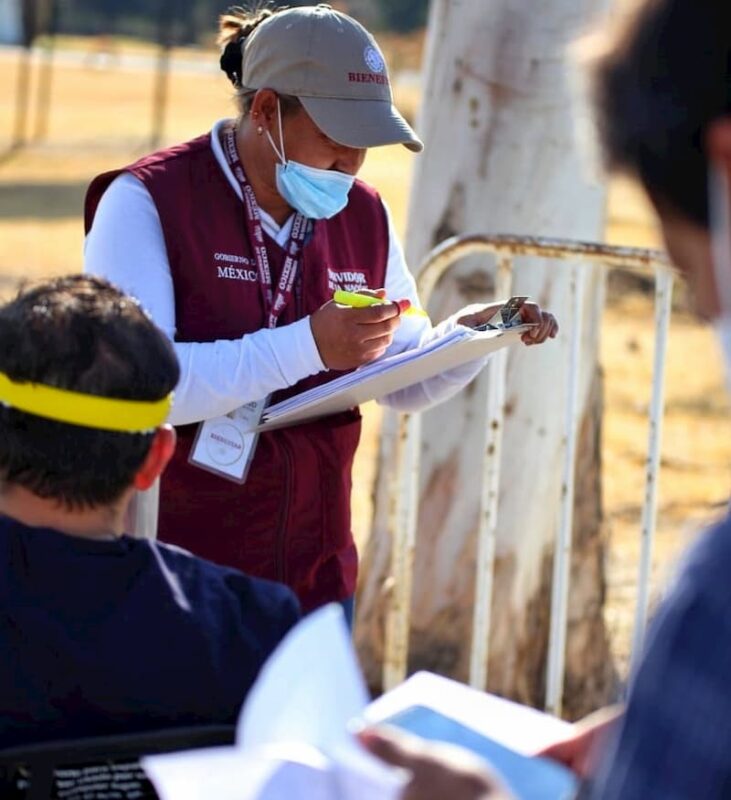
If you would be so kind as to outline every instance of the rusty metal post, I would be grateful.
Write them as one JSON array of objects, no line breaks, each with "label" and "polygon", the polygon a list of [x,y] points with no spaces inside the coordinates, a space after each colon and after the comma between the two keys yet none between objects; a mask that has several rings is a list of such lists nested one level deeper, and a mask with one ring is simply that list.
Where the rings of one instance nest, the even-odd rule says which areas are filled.
[{"label": "rusty metal post", "polygon": [[168,106],[169,96],[171,49],[173,44],[172,22],[180,12],[180,5],[179,0],[160,0],[158,7],[158,54],[152,103],[152,118],[150,140],[150,146],[153,150],[160,146],[163,139]]},{"label": "rusty metal post", "polygon": [[13,131],[11,143],[11,149],[21,148],[27,141],[27,131],[32,61],[32,51],[29,43],[21,49],[18,61],[18,72],[16,82],[15,105]]},{"label": "rusty metal post", "polygon": [[568,374],[567,397],[563,444],[563,461],[559,523],[554,554],[546,695],[546,710],[556,715],[561,714],[565,663],[565,657],[568,617],[568,595],[571,562],[575,477],[575,464],[580,412],[579,397],[581,362],[581,341],[583,329],[583,289],[585,270],[576,264],[572,269],[570,289],[574,314],[572,322],[570,358]]},{"label": "rusty metal post", "polygon": [[653,548],[657,517],[658,485],[661,449],[662,426],[664,410],[665,365],[672,305],[673,275],[670,270],[657,266],[655,289],[655,343],[652,392],[649,414],[648,455],[646,465],[645,495],[642,515],[641,548],[638,576],[638,590],[632,648],[632,664],[635,665],[640,654],[648,613]]},{"label": "rusty metal post", "polygon": [[53,67],[57,34],[59,30],[60,12],[60,5],[59,0],[51,0],[48,15],[48,22],[42,52],[42,58],[39,73],[36,101],[36,114],[34,136],[35,141],[43,139],[48,135],[48,123],[52,101]]},{"label": "rusty metal post", "polygon": [[[475,595],[469,675],[470,686],[485,690],[487,680],[495,556],[497,537],[497,521],[504,423],[507,350],[502,348],[493,355],[488,366],[489,370],[483,472],[476,560]],[[512,292],[512,259],[510,255],[501,255],[497,263],[496,286],[495,295],[499,298],[508,298]]]},{"label": "rusty metal post", "polygon": [[395,457],[397,466],[396,479],[389,500],[389,529],[392,541],[392,558],[384,648],[383,683],[384,691],[389,691],[405,679],[407,670],[409,630],[418,503],[419,452],[421,441],[421,418],[419,414],[405,414],[400,417]]}]

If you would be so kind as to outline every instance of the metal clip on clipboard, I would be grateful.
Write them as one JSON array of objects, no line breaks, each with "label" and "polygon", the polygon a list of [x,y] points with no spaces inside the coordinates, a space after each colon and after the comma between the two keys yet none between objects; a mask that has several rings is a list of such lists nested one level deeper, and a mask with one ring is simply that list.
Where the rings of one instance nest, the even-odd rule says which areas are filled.
[{"label": "metal clip on clipboard", "polygon": [[519,325],[524,325],[520,315],[521,309],[524,304],[529,298],[528,296],[513,296],[486,322],[481,325],[474,328],[477,331],[500,330],[506,330]]}]

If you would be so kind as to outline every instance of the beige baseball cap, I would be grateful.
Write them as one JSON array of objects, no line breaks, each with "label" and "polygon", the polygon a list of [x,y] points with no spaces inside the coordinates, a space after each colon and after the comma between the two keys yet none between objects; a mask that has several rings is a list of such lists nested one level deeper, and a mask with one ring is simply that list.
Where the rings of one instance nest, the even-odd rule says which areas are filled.
[{"label": "beige baseball cap", "polygon": [[292,8],[274,14],[258,25],[244,43],[241,84],[246,89],[254,90],[266,88],[297,97],[317,126],[329,137],[340,144],[360,148],[399,143],[416,152],[423,150],[423,144],[410,126],[394,106],[389,77],[384,58],[374,38],[357,21],[325,4],[315,6]]}]

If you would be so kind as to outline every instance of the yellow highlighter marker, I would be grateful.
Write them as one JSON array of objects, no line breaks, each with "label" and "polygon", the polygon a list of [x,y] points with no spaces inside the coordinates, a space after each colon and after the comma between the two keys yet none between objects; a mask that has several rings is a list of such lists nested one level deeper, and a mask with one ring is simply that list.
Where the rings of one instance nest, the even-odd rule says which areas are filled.
[{"label": "yellow highlighter marker", "polygon": [[[336,290],[333,295],[333,301],[338,304],[358,308],[369,307],[375,305],[386,304],[392,302],[385,298],[381,298],[363,294],[341,290]],[[427,312],[417,307],[411,306],[401,313],[402,315],[419,316],[428,317]]]}]

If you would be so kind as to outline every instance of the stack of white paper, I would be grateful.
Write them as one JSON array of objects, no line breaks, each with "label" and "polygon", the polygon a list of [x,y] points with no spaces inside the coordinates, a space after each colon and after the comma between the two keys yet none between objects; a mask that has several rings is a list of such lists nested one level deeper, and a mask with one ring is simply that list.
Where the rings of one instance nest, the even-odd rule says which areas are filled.
[{"label": "stack of white paper", "polygon": [[461,744],[490,759],[518,800],[565,800],[573,794],[575,782],[569,771],[530,754],[569,735],[571,726],[555,718],[431,674],[420,673],[367,707],[368,697],[340,606],[331,605],[307,617],[286,637],[265,666],[250,693],[239,718],[235,745],[147,757],[142,763],[162,800],[393,800],[401,795],[407,776],[370,756],[349,732],[349,724],[356,720],[372,723],[387,722],[427,738]]},{"label": "stack of white paper", "polygon": [[354,371],[281,402],[265,410],[258,430],[267,430],[303,422],[310,419],[342,411],[373,399],[378,399],[401,389],[421,382],[467,362],[483,357],[496,350],[517,342],[522,334],[532,326],[518,325],[507,329],[478,331],[462,326],[420,348],[415,348],[396,355],[374,361]]}]

